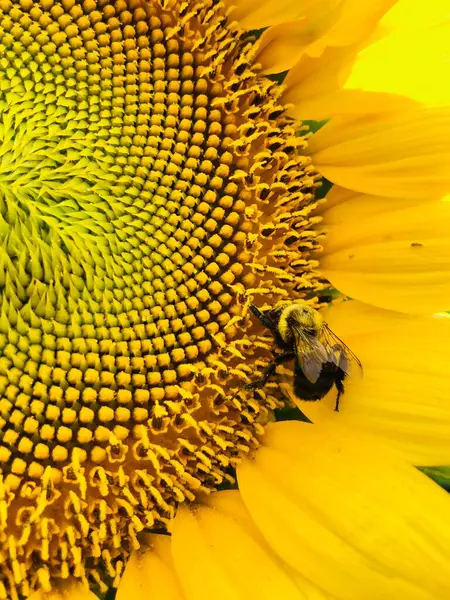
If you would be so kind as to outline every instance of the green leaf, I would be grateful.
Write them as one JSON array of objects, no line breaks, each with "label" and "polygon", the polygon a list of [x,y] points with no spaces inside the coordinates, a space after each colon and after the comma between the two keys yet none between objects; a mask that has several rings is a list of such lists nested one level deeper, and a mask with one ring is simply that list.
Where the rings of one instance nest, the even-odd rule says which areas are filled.
[{"label": "green leaf", "polygon": [[450,491],[450,466],[442,466],[438,467],[422,467],[420,470],[446,490]]},{"label": "green leaf", "polygon": [[295,420],[305,422],[311,422],[302,412],[299,408],[287,405],[274,411],[276,421],[284,421]]},{"label": "green leaf", "polygon": [[325,119],[320,121],[314,120],[302,120],[302,125],[307,125],[310,131],[310,132],[315,133],[328,122],[329,119]]}]

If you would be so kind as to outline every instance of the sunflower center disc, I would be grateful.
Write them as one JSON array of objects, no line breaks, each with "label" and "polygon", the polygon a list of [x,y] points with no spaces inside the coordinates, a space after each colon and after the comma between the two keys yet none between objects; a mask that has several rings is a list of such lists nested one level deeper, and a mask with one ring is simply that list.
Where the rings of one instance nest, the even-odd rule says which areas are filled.
[{"label": "sunflower center disc", "polygon": [[306,140],[280,104],[281,89],[253,67],[254,41],[229,18],[223,5],[212,0],[195,1],[21,0],[0,0],[0,551],[0,599],[15,599],[70,575],[100,585],[97,563],[101,560],[111,578],[119,577],[127,552],[139,546],[137,534],[144,529],[165,526],[178,503],[221,485],[239,458],[254,446],[277,399],[263,392],[259,400],[236,390],[252,375],[254,358],[269,357],[270,343],[251,344],[245,333],[251,325],[247,294],[261,304],[319,288],[317,266],[308,256],[318,245],[312,215],[317,177],[305,154]]}]

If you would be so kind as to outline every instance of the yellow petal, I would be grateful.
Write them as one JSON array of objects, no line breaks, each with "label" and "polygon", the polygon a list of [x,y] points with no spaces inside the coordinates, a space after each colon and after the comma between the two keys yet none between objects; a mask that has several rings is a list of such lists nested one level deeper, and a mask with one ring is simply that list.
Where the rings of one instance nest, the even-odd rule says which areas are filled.
[{"label": "yellow petal", "polygon": [[357,429],[338,428],[334,422],[315,425],[291,421],[269,425],[261,449],[238,467],[238,479],[242,497],[258,527],[272,547],[290,566],[341,600],[439,600],[450,596],[450,530],[442,524],[447,522],[450,509],[450,496],[422,474],[385,450],[370,443]]},{"label": "yellow petal", "polygon": [[[318,30],[308,39],[302,26],[296,41],[292,39],[292,24],[286,28],[264,33],[270,40],[270,44],[260,57],[264,66],[274,70],[283,48],[289,56],[284,58],[282,64],[292,67],[284,82],[287,88],[283,98],[285,102],[294,104],[289,114],[301,119],[323,119],[338,115],[362,115],[423,106],[444,106],[450,103],[450,86],[441,84],[449,79],[450,71],[450,21],[444,19],[438,10],[431,22],[429,17],[433,9],[423,2],[421,10],[424,25],[415,27],[395,26],[398,16],[390,20],[389,15],[397,10],[389,11],[373,34],[369,35],[374,29],[377,19],[389,6],[356,1],[355,5],[342,11],[338,18],[332,19],[333,25],[329,31]],[[326,56],[321,54],[326,46],[335,46],[326,50]],[[368,5],[373,7],[374,15],[367,11]],[[361,34],[360,27],[354,27],[355,22],[363,25]],[[354,3],[346,1],[345,8]],[[362,11],[361,16],[356,14],[358,9]]]},{"label": "yellow petal", "polygon": [[448,0],[428,0],[425,2],[422,0],[397,0],[391,9],[383,17],[380,22],[380,27],[387,31],[393,31],[403,29],[417,29],[421,30],[426,26],[441,22],[448,19],[449,15],[449,5]]},{"label": "yellow petal", "polygon": [[378,332],[384,332],[387,330],[393,330],[400,325],[411,326],[418,322],[418,317],[410,314],[384,310],[380,309],[373,305],[355,301],[337,301],[330,305],[322,313],[327,323],[333,331],[340,331],[339,335],[348,345],[355,336],[371,335]]},{"label": "yellow petal", "polygon": [[259,534],[254,535],[254,527],[242,514],[242,510],[238,507],[229,511],[222,506],[220,499],[215,506],[216,494],[209,501],[210,506],[180,507],[173,524],[172,541],[172,552],[177,570],[188,600],[247,600],[252,597],[261,600],[272,600],[277,597],[286,600],[306,600],[307,596],[302,593],[283,567],[281,561],[273,556],[261,540]]},{"label": "yellow petal", "polygon": [[[342,90],[363,90],[367,92],[375,92],[392,94],[409,98],[425,106],[441,106],[450,104],[450,86],[442,83],[449,81],[450,75],[450,21],[412,31],[408,29],[394,33],[365,48],[358,54],[352,67],[352,71]],[[424,11],[428,10],[427,3],[423,3]]]},{"label": "yellow petal", "polygon": [[343,187],[368,194],[407,199],[422,199],[439,198],[445,195],[450,186],[450,107],[435,109],[420,109],[387,115],[369,116],[363,119],[353,120],[342,118],[334,119],[321,128],[309,141],[309,149],[315,166],[324,177]]},{"label": "yellow petal", "polygon": [[277,73],[285,71],[291,68],[310,47],[316,36],[315,32],[311,30],[311,25],[309,20],[305,16],[301,18],[274,26],[267,29],[261,37],[258,43],[256,60],[261,63],[265,74]]},{"label": "yellow petal", "polygon": [[283,95],[283,101],[289,105],[289,114],[294,118],[320,120],[329,118],[336,115],[352,115],[376,113],[397,110],[405,110],[416,106],[416,101],[406,97],[388,93],[369,92],[359,89],[344,89],[345,83],[351,73],[351,70],[361,48],[360,44],[342,47],[327,47],[321,55],[317,57],[304,54],[297,63],[289,72],[284,81],[286,89]]},{"label": "yellow petal", "polygon": [[324,228],[333,227],[341,227],[345,228],[349,220],[362,220],[369,219],[373,216],[385,212],[394,211],[419,205],[424,204],[423,200],[408,200],[363,194],[337,186],[333,186],[326,197],[326,201],[321,204],[317,212],[323,219],[321,224]]},{"label": "yellow petal", "polygon": [[207,504],[214,509],[231,517],[272,557],[296,584],[306,600],[333,600],[329,594],[326,594],[296,571],[292,569],[277,556],[273,552],[260,531],[256,526],[244,503],[240,494],[236,490],[220,491],[207,498]]},{"label": "yellow petal", "polygon": [[375,439],[380,446],[384,444],[414,465],[450,465],[450,372],[450,320],[433,317],[415,317],[378,309],[372,306],[352,301],[330,308],[325,317],[331,328],[346,343],[362,362],[364,376],[351,378],[346,384],[346,390],[341,400],[339,413],[334,412],[336,391],[320,402],[299,402],[302,411],[314,422],[326,422],[343,423],[354,429]]},{"label": "yellow petal", "polygon": [[116,600],[127,600],[145,598],[163,600],[181,600],[185,598],[175,572],[171,552],[170,536],[152,534],[149,538],[149,547],[146,551],[133,552],[128,561],[117,592]]},{"label": "yellow petal", "polygon": [[317,0],[305,0],[300,7],[297,0],[279,0],[277,3],[272,0],[224,0],[225,4],[233,9],[229,16],[233,20],[237,20],[242,27],[249,30],[256,29],[278,24],[301,16],[303,10],[308,10],[309,6],[314,5]]},{"label": "yellow petal", "polygon": [[[320,257],[321,272],[335,287],[348,296],[383,308],[414,313],[431,313],[450,309],[450,197],[439,202],[419,204],[402,208],[396,208],[396,200],[388,199],[379,204],[379,198],[357,196],[334,209],[334,224],[329,222],[324,211],[324,229],[327,233],[322,243],[323,253]],[[336,211],[342,220],[336,223]],[[392,209],[388,210],[385,205],[390,201]]]},{"label": "yellow petal", "polygon": [[302,8],[300,13],[301,18],[294,21],[289,21],[270,28],[265,32],[259,41],[257,59],[262,65],[266,73],[280,72],[289,69],[296,64],[304,53],[314,57],[319,57],[327,46],[348,46],[366,39],[378,23],[379,19],[396,0],[379,0],[369,3],[363,3],[359,0],[344,0],[340,2],[333,0],[319,0]]},{"label": "yellow petal", "polygon": [[333,185],[327,193],[326,197],[318,207],[318,211],[323,217],[325,213],[329,213],[334,207],[338,207],[346,202],[359,195],[358,193],[353,190],[348,190],[337,185]]},{"label": "yellow petal", "polygon": [[342,46],[351,45],[360,42],[365,43],[380,20],[395,4],[397,0],[375,0],[371,2],[361,2],[361,0],[344,0],[341,5],[340,10],[324,40],[325,43],[330,46]]},{"label": "yellow petal", "polygon": [[289,71],[284,81],[285,90],[282,99],[285,104],[290,105],[289,113],[293,118],[319,120],[330,118],[329,108],[330,104],[326,97],[328,95],[333,95],[342,88],[341,80],[343,76],[341,72],[345,72],[347,77],[357,51],[353,47],[345,48],[327,48],[319,57],[314,57],[304,54]]},{"label": "yellow petal", "polygon": [[37,591],[32,593],[28,598],[28,600],[98,600],[97,596],[83,585],[82,584],[74,582],[70,584],[66,583],[63,587],[56,589],[55,587],[51,592]]}]

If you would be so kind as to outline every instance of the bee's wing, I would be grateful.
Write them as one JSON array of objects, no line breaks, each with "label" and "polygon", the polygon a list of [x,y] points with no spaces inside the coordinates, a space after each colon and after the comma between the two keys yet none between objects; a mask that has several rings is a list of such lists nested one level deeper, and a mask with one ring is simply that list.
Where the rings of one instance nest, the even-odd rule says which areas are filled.
[{"label": "bee's wing", "polygon": [[306,332],[300,327],[295,325],[291,328],[294,338],[296,355],[300,368],[307,379],[313,384],[318,380],[323,364],[329,361],[328,352],[326,348],[323,344],[317,337]]},{"label": "bee's wing", "polygon": [[360,361],[357,357],[335,333],[329,328],[327,324],[323,324],[320,337],[323,345],[327,350],[328,354],[328,361],[333,363],[341,369],[348,375],[355,370],[360,372],[362,375],[362,365]]}]

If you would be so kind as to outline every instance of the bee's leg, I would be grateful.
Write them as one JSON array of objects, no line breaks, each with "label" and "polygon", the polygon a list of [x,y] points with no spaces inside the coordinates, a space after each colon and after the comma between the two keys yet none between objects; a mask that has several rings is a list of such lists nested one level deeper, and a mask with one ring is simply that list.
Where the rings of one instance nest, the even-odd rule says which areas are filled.
[{"label": "bee's leg", "polygon": [[266,384],[268,380],[273,374],[275,370],[277,365],[273,361],[267,368],[261,378],[249,384],[245,384],[243,387],[244,390],[253,390],[262,388]]},{"label": "bee's leg", "polygon": [[339,372],[340,368],[336,376],[335,384],[337,391],[337,395],[336,402],[334,410],[335,412],[339,412],[340,397],[344,392],[344,382],[345,374],[342,370],[342,374]]},{"label": "bee's leg", "polygon": [[279,354],[268,366],[262,377],[252,383],[245,385],[243,389],[248,390],[252,390],[262,388],[267,383],[268,379],[272,376],[275,371],[277,366],[283,363],[295,359],[295,353],[291,352],[286,352],[288,353]]},{"label": "bee's leg", "polygon": [[263,325],[270,331],[271,331],[273,335],[277,335],[277,329],[271,319],[264,315],[264,313],[258,309],[255,305],[251,304],[250,303],[249,307],[251,311],[258,319],[261,323]]},{"label": "bee's leg", "polygon": [[337,412],[339,412],[340,398],[342,391],[338,389],[334,411]]}]

